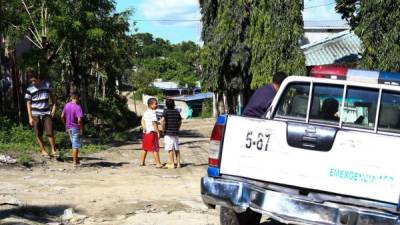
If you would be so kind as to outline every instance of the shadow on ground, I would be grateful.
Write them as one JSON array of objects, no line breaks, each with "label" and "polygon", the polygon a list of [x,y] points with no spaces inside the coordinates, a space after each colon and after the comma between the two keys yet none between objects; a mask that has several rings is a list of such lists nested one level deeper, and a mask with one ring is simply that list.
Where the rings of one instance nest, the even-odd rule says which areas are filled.
[{"label": "shadow on ground", "polygon": [[[40,223],[48,223],[56,221],[60,221],[60,217],[63,215],[65,210],[73,207],[69,205],[60,205],[38,206],[34,206],[26,205],[28,206],[13,207],[6,209],[0,209],[0,220],[2,220],[12,217],[17,217],[27,221],[35,222]],[[0,221],[1,224],[25,224],[22,222],[12,222]]]},{"label": "shadow on ground", "polygon": [[183,130],[179,131],[179,137],[183,137],[196,138],[208,138],[208,136],[206,136],[203,134],[202,134],[199,132],[192,130]]},{"label": "shadow on ground", "polygon": [[190,167],[188,166],[193,167],[199,167],[206,166],[209,164],[207,163],[196,164],[194,163],[183,163],[182,165],[181,163],[181,168]]},{"label": "shadow on ground", "polygon": [[101,162],[85,163],[80,166],[83,167],[122,167],[124,165],[129,164],[129,162],[120,162],[116,163],[112,162],[102,161]]},{"label": "shadow on ground", "polygon": [[[94,161],[105,160],[102,158],[92,157],[84,156],[80,157],[82,156],[79,156],[79,159],[85,161]],[[63,156],[62,158],[58,159],[57,160],[57,161],[64,162],[72,161],[72,157],[68,156]]]}]

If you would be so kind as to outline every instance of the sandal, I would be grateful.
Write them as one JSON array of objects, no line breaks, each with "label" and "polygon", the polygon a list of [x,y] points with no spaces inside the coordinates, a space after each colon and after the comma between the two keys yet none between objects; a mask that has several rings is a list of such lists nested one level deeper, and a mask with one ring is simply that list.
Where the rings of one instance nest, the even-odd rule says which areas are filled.
[{"label": "sandal", "polygon": [[160,166],[155,166],[156,169],[163,169],[165,167],[162,165],[158,165]]},{"label": "sandal", "polygon": [[46,159],[50,159],[51,158],[49,154],[47,153],[41,153],[41,156]]},{"label": "sandal", "polygon": [[51,157],[55,157],[56,159],[60,158],[60,155],[58,151],[54,152],[56,153],[51,153],[50,155]]}]

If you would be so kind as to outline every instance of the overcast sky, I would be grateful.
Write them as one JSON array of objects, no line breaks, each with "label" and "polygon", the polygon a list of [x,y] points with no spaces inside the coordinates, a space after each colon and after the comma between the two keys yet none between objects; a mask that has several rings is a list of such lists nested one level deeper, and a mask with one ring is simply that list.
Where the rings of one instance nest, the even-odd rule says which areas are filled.
[{"label": "overcast sky", "polygon": [[[134,9],[134,14],[131,20],[136,22],[137,32],[146,32],[151,33],[156,37],[160,37],[171,41],[171,43],[176,43],[190,40],[200,44],[201,24],[199,21],[201,17],[198,0],[116,0],[117,4],[117,10],[120,11],[129,8]],[[340,15],[336,14],[334,10],[334,4],[335,0],[305,0],[304,21],[320,21],[322,20],[337,21],[341,20]],[[173,20],[171,21],[164,21],[166,20]]]}]

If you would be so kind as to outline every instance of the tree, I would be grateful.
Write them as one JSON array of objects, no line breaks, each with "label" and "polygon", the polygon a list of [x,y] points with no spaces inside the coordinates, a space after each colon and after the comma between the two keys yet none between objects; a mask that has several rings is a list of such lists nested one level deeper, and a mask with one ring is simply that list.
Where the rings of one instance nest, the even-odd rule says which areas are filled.
[{"label": "tree", "polygon": [[305,58],[299,45],[299,41],[303,36],[303,21],[301,11],[301,6],[298,0],[278,1],[260,0],[262,1],[254,1],[251,12],[250,29],[250,36],[249,41],[251,44],[251,61],[250,72],[252,76],[251,86],[254,88],[262,86],[267,82],[271,82],[273,74],[279,71],[283,71],[291,75],[305,75]]},{"label": "tree", "polygon": [[[131,60],[136,69],[132,76],[137,78],[137,74],[148,75],[153,79],[160,78],[166,81],[173,81],[178,82],[180,86],[194,87],[199,78],[198,73],[198,64],[197,59],[199,48],[200,47],[193,42],[189,41],[176,44],[170,44],[169,41],[159,38],[154,39],[152,35],[147,33],[137,33],[139,34],[134,34],[132,39],[134,47],[133,51],[136,55]],[[139,83],[144,84],[148,83],[147,85],[151,83],[141,81],[144,79],[138,79]],[[138,90],[144,90],[148,91],[148,88],[139,88]],[[132,85],[136,86],[138,85],[134,84]]]},{"label": "tree", "polygon": [[[204,50],[202,54],[203,59],[202,63],[205,79],[213,80],[218,82],[206,82],[211,90],[217,90],[221,88],[224,90],[231,89],[237,92],[248,87],[250,81],[248,71],[250,63],[250,47],[246,41],[248,37],[249,12],[240,1],[228,1],[223,3],[220,1],[200,1],[201,11],[204,15],[202,20],[204,28],[203,27],[202,37],[204,41]],[[219,79],[212,78],[213,76],[221,77]]]},{"label": "tree", "polygon": [[251,60],[251,48],[248,41],[249,34],[250,14],[249,8],[245,6],[242,1],[214,1],[200,0],[203,27],[202,34],[204,45],[201,55],[201,60],[203,80],[204,86],[208,89],[217,92],[223,92],[226,97],[226,111],[233,111],[237,95],[246,90],[249,90],[251,79],[249,72],[249,68]]},{"label": "tree", "polygon": [[305,73],[305,58],[298,44],[303,34],[303,23],[301,13],[301,5],[298,0],[276,1],[260,0],[262,1],[243,0],[221,1],[201,0],[200,4],[203,24],[202,37],[204,44],[201,54],[201,61],[203,81],[205,87],[210,90],[225,93],[228,105],[231,110],[235,104],[237,94],[244,95],[245,101],[250,95],[250,87],[255,88],[263,85],[269,81],[275,72],[282,70],[288,73],[301,75]]},{"label": "tree", "polygon": [[400,70],[400,35],[400,25],[399,21],[400,13],[400,1],[396,0],[373,1],[347,0],[336,0],[336,10],[342,14],[342,18],[346,19],[349,23],[357,36],[362,40],[363,50],[361,61],[361,67],[374,70],[392,71],[396,72]]},{"label": "tree", "polygon": [[[0,12],[2,16],[0,31],[7,39],[11,47],[19,40],[24,37],[30,40],[32,44],[32,48],[30,52],[24,55],[23,60],[16,61],[19,71],[23,71],[28,67],[38,68],[41,76],[49,77],[54,85],[54,91],[61,101],[59,101],[61,105],[72,90],[80,91],[83,105],[86,113],[95,117],[100,117],[97,105],[117,104],[112,106],[122,107],[117,85],[122,77],[131,66],[130,61],[131,40],[128,34],[130,26],[129,21],[130,11],[116,13],[115,8],[115,2],[111,0],[29,0],[12,0],[8,1],[0,0]],[[101,86],[104,97],[100,99],[98,95]],[[22,75],[16,80],[24,80]]]}]

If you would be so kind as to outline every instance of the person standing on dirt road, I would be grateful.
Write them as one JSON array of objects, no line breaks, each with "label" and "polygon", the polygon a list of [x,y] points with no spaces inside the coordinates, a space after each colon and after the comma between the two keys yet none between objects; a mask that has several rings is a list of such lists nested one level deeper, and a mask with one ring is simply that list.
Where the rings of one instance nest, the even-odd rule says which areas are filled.
[{"label": "person standing on dirt road", "polygon": [[[37,73],[33,71],[28,71],[27,73],[30,84],[27,89],[25,96],[29,120],[29,124],[33,127],[35,132],[42,156],[46,158],[54,157],[58,157],[58,152],[56,151],[54,134],[52,127],[52,119],[55,115],[56,109],[55,99],[52,94],[52,90],[49,81],[41,81]],[[43,139],[43,131],[44,129],[51,147],[51,152],[50,156],[46,150]]]},{"label": "person standing on dirt road", "polygon": [[287,74],[283,72],[278,72],[274,74],[273,78],[272,83],[259,88],[253,94],[244,110],[243,115],[243,116],[250,117],[260,118],[264,115],[271,104],[276,94],[279,89],[281,84],[283,81],[287,76]]},{"label": "person standing on dirt road", "polygon": [[142,127],[143,131],[142,148],[140,155],[140,159],[139,166],[145,166],[145,160],[148,152],[152,152],[153,154],[156,165],[156,168],[162,168],[162,165],[160,161],[159,152],[159,139],[160,135],[159,134],[158,123],[156,115],[155,110],[158,104],[156,98],[149,98],[147,104],[148,102],[148,108],[143,114],[141,122]]},{"label": "person standing on dirt road", "polygon": [[79,99],[79,93],[73,92],[70,96],[70,100],[64,107],[61,116],[61,118],[69,135],[72,147],[72,157],[74,166],[79,166],[80,162],[78,157],[79,155],[79,151],[82,145],[81,136],[84,132],[83,119],[83,112],[81,107],[78,103]]},{"label": "person standing on dirt road", "polygon": [[181,168],[180,157],[179,144],[178,133],[180,129],[182,122],[182,118],[179,112],[175,108],[175,102],[171,99],[166,99],[166,108],[163,113],[161,120],[161,124],[164,133],[165,149],[168,153],[169,157],[169,161],[165,167],[169,169],[177,168]]}]

